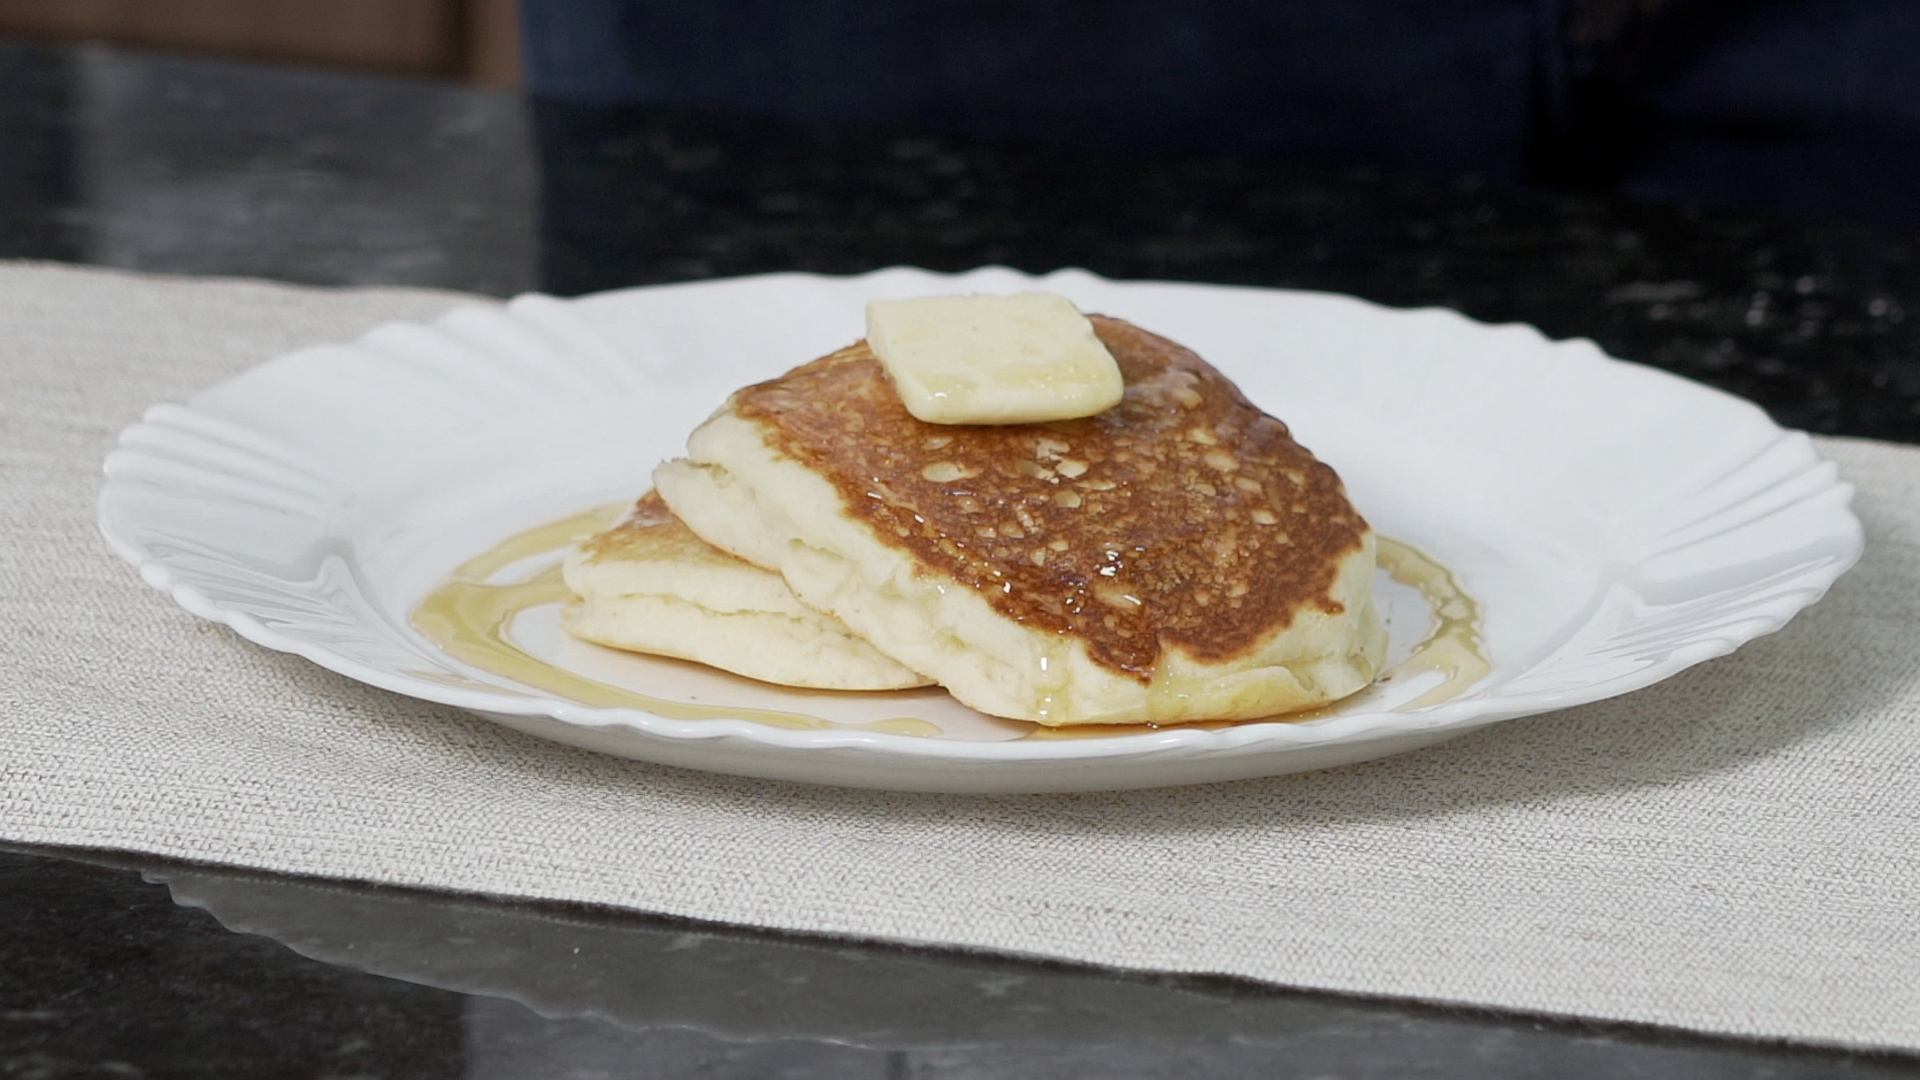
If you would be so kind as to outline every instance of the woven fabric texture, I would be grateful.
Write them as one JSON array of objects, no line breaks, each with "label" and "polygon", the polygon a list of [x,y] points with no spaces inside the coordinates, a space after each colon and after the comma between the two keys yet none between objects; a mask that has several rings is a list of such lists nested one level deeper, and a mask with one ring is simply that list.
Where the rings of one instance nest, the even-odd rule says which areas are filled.
[{"label": "woven fabric texture", "polygon": [[1653,1024],[1744,1036],[1920,1050],[1920,450],[1840,439],[1820,443],[1856,485],[1869,540],[1864,562],[1784,631],[1652,688],[1613,701],[1493,727],[1425,752],[1327,772],[1200,788],[1071,796],[982,798],[853,792],[698,774],[551,746],[453,710],[373,690],[189,616],[109,553],[93,526],[100,463],[118,431],[141,413],[293,347],[356,336],[384,319],[429,317],[467,298],[423,291],[305,289],[246,282],[170,280],[48,266],[0,264],[0,788],[0,839],[136,851],[219,864],[437,889],[587,902],[788,930],[1025,953],[1127,968],[1226,974],[1290,985]]}]

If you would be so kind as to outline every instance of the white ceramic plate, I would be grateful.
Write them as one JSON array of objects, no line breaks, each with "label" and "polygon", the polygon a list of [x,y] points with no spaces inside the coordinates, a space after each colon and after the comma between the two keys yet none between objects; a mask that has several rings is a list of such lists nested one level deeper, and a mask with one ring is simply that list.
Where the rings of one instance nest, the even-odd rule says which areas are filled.
[{"label": "white ceramic plate", "polygon": [[[1753,405],[1655,370],[1609,359],[1588,341],[1550,342],[1530,327],[1482,325],[1446,310],[1390,310],[1343,296],[1178,284],[1113,282],[1072,270],[1037,279],[995,268],[952,277],[896,268],[852,279],[783,275],[613,292],[567,301],[532,295],[281,357],[175,405],[154,407],[108,459],[99,522],[112,546],[189,611],[383,689],[462,707],[536,735],[623,756],[748,775],[901,790],[1025,792],[1143,787],[1242,778],[1336,765],[1421,747],[1494,721],[1585,703],[1643,687],[1779,628],[1856,560],[1862,544],[1849,489],[1802,435],[1781,430]],[[936,691],[887,698],[791,693],[686,666],[577,647],[531,613],[514,631],[529,652],[665,699],[792,710],[852,722],[924,712],[946,732],[931,739],[864,730],[791,730],[740,719],[675,719],[632,708],[594,708],[457,662],[411,629],[410,610],[457,565],[518,531],[597,505],[630,500],[726,393],[857,339],[871,297],[1047,288],[1185,343],[1214,363],[1344,477],[1354,502],[1382,534],[1409,541],[1447,565],[1480,603],[1491,672],[1460,698],[1422,709],[1391,711],[1404,694],[1316,720],[1053,741],[1015,738],[1020,726],[978,719]],[[1416,599],[1390,595],[1398,654],[1427,630]]]}]

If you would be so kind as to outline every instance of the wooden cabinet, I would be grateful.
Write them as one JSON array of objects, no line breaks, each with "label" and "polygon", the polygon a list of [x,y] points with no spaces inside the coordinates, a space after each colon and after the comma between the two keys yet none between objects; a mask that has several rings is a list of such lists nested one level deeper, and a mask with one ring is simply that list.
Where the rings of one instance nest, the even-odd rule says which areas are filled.
[{"label": "wooden cabinet", "polygon": [[517,13],[515,0],[0,0],[0,35],[66,41],[93,39],[126,45],[312,63],[512,85],[518,82]]}]

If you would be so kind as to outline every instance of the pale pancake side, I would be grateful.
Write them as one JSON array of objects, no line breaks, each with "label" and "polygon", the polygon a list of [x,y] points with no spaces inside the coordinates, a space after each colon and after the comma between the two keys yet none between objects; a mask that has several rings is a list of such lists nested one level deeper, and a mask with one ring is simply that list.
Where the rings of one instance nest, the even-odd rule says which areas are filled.
[{"label": "pale pancake side", "polygon": [[649,491],[626,521],[585,541],[562,567],[567,587],[579,598],[564,611],[563,625],[578,637],[607,646],[695,661],[763,681],[798,687],[841,690],[887,690],[926,685],[929,681],[858,638],[844,624],[799,602],[780,576],[737,559],[709,545],[671,515],[658,496]]}]

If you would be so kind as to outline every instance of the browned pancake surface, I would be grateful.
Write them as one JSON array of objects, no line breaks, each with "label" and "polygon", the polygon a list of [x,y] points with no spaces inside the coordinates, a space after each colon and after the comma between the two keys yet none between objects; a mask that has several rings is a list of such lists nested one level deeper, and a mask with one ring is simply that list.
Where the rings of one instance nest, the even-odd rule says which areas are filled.
[{"label": "browned pancake surface", "polygon": [[1118,319],[1089,316],[1127,381],[1123,403],[1095,417],[1047,424],[962,426],[929,424],[910,416],[864,341],[734,395],[737,415],[760,423],[769,444],[835,484],[850,514],[924,566],[981,592],[999,613],[1029,626],[1082,638],[1096,663],[1147,681],[1164,646],[1176,645],[1202,663],[1229,661],[1289,624],[1297,609],[1344,610],[1329,594],[1342,558],[1360,548],[1366,524],[1349,504],[1336,474],[1294,442],[1284,424],[1250,404],[1232,383],[1191,351]]},{"label": "browned pancake surface", "polygon": [[702,541],[676,519],[656,491],[648,490],[636,503],[633,509],[625,519],[612,528],[589,538],[581,544],[584,551],[597,557],[619,552],[643,541],[656,545],[682,539],[687,546],[707,547]]}]

